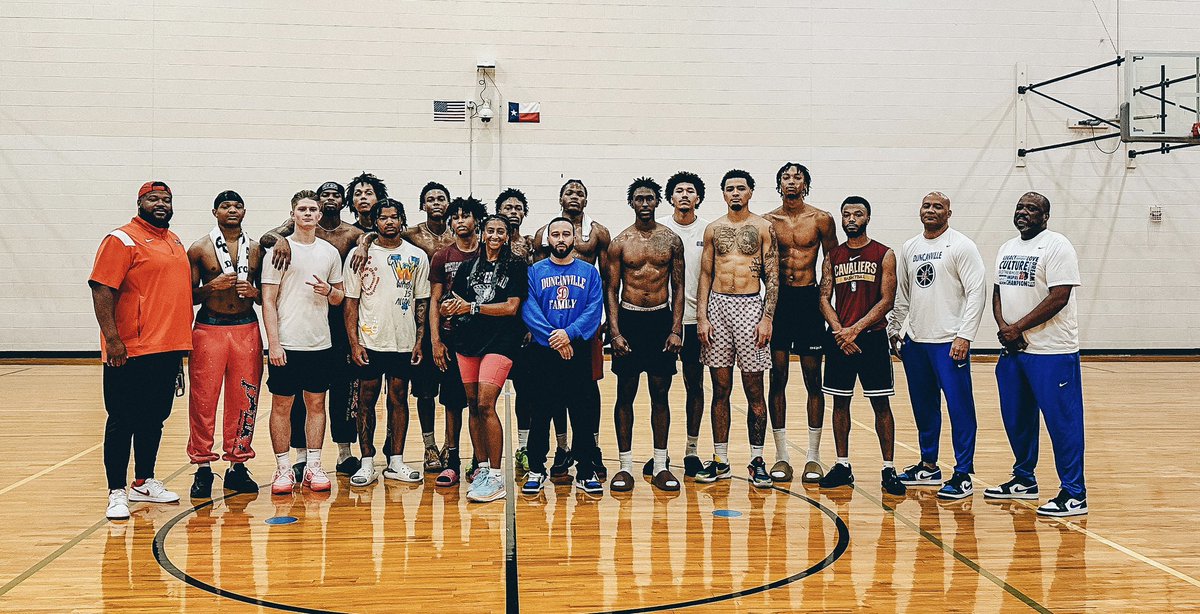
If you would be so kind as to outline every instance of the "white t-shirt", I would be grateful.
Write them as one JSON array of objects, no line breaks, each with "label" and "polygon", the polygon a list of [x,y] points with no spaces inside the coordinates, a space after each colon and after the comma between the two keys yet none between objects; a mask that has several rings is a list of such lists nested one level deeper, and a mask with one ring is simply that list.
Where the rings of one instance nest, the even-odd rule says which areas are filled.
[{"label": "white t-shirt", "polygon": [[701,270],[701,260],[703,249],[704,233],[709,221],[699,217],[690,225],[684,226],[677,223],[672,216],[665,216],[656,221],[669,228],[681,238],[684,250],[685,270],[685,309],[682,323],[688,325],[697,323],[697,301],[698,283]]},{"label": "white t-shirt", "polygon": [[[1033,310],[1049,293],[1049,288],[1056,286],[1081,286],[1077,253],[1067,238],[1056,232],[1045,230],[1027,242],[1018,236],[1002,245],[997,255],[995,281],[999,288],[1002,304],[1002,316],[1007,323],[1016,322]],[[1023,333],[1028,346],[1025,351],[1032,354],[1069,354],[1079,351],[1076,294],[1073,289],[1067,303],[1056,315],[1046,322]]]},{"label": "white t-shirt", "polygon": [[330,243],[318,238],[311,244],[303,244],[288,236],[292,257],[289,267],[283,272],[270,265],[273,254],[273,247],[265,252],[261,283],[279,285],[279,295],[277,307],[279,319],[279,343],[285,350],[308,351],[322,350],[332,347],[328,316],[329,305],[327,297],[316,293],[306,282],[315,282],[314,275],[332,285],[343,281],[340,253]]},{"label": "white t-shirt", "polygon": [[412,352],[416,338],[415,305],[416,299],[425,299],[430,296],[429,261],[426,252],[403,240],[398,247],[390,249],[380,246],[378,242],[371,244],[366,261],[358,273],[353,273],[348,260],[343,271],[346,297],[359,299],[358,314],[358,329],[360,342],[370,350],[381,352]]},{"label": "white t-shirt", "polygon": [[897,256],[897,293],[894,307],[889,318],[889,335],[898,335],[907,319],[909,334],[914,341],[925,343],[946,343],[960,337],[969,341],[974,340],[984,312],[986,299],[985,270],[982,258],[974,242],[953,228],[949,228],[932,241],[920,234],[906,241]]}]

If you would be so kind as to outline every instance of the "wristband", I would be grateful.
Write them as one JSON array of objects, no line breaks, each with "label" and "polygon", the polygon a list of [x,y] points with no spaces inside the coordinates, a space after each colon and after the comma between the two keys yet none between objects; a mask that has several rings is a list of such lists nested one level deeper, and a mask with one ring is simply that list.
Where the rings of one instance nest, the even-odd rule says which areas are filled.
[{"label": "wristband", "polygon": [[479,313],[480,306],[478,302],[471,302],[470,305],[470,314],[475,315]]}]

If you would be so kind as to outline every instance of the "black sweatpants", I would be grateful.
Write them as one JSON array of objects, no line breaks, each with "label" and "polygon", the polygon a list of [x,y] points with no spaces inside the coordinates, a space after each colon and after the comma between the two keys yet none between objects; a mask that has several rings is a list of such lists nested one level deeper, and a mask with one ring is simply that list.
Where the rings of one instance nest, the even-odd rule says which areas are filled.
[{"label": "black sweatpants", "polygon": [[167,352],[130,358],[120,367],[103,366],[103,394],[107,417],[104,435],[104,462],[109,490],[124,489],[128,483],[127,475],[132,443],[132,448],[135,464],[135,480],[153,478],[164,423],[170,414],[175,395],[176,378],[180,369],[183,352]]},{"label": "black sweatpants", "polygon": [[598,399],[593,399],[590,390],[593,385],[590,347],[587,341],[573,342],[574,354],[570,361],[563,360],[557,351],[541,345],[530,346],[531,365],[541,384],[537,390],[528,448],[530,471],[546,474],[545,464],[549,446],[549,430],[552,417],[564,411],[568,412],[572,428],[572,451],[577,464],[577,475],[589,476],[594,473],[595,441],[592,425],[598,425],[600,408]]},{"label": "black sweatpants", "polygon": [[[519,349],[509,376],[513,383],[513,388],[516,396],[515,409],[518,430],[531,429],[534,408],[537,404],[540,374],[536,373],[534,365],[529,364],[531,360],[530,356],[537,352],[536,343]],[[567,434],[567,422],[566,409],[563,405],[552,418],[555,434]]]}]

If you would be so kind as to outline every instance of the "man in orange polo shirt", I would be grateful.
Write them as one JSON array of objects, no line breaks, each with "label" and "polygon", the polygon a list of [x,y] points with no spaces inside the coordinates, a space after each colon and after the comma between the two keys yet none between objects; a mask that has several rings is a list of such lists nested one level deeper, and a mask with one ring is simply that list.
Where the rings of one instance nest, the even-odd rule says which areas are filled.
[{"label": "man in orange polo shirt", "polygon": [[[175,503],[180,499],[153,476],[163,425],[170,412],[183,355],[191,349],[192,300],[190,267],[185,246],[168,228],[173,213],[171,189],[163,182],[147,182],[138,191],[137,214],[129,223],[109,233],[100,244],[89,280],[96,317],[100,328],[103,360],[103,395],[108,418],[105,426],[104,459],[110,498],[106,514],[109,519],[129,518],[129,502]],[[135,480],[126,494],[126,486],[131,440],[135,465]]]}]

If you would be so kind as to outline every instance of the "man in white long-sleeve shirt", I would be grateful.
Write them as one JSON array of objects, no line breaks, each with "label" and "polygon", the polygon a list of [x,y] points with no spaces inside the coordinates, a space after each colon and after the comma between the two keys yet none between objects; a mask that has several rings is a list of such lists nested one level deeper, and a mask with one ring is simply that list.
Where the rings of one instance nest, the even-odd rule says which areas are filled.
[{"label": "man in white long-sleeve shirt", "polygon": [[[939,191],[924,196],[920,209],[920,218],[925,230],[905,243],[897,260],[898,291],[888,330],[893,346],[903,362],[919,438],[921,461],[899,474],[900,481],[906,485],[943,485],[936,495],[944,499],[962,499],[973,494],[971,478],[977,426],[970,373],[969,351],[983,315],[986,297],[984,264],[974,241],[947,225],[952,214],[950,199]],[[942,484],[942,473],[937,464],[941,429],[941,393],[946,397],[955,454],[954,472],[951,479]],[[906,323],[908,335],[900,337]]]}]

